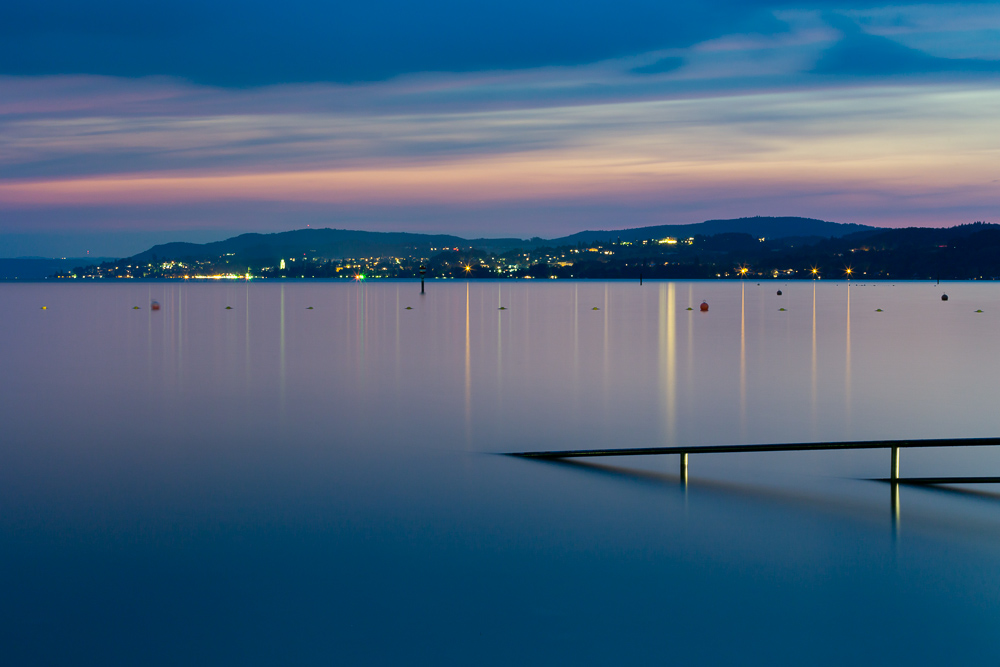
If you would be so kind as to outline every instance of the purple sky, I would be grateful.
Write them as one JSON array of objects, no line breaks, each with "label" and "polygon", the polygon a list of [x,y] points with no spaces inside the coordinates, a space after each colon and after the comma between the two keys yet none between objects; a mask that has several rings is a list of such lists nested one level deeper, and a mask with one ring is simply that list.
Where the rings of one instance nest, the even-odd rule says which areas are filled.
[{"label": "purple sky", "polygon": [[[296,3],[279,21],[251,2],[246,24],[228,25],[224,14],[182,4],[167,15],[115,13],[125,5],[101,1],[92,15],[42,14],[27,6],[7,11],[0,57],[0,256],[127,255],[166,240],[206,241],[244,233],[319,227],[456,233],[465,236],[559,236],[573,232],[757,215],[790,215],[885,226],[937,226],[995,219],[1000,196],[1000,7],[994,4],[928,4],[874,8],[823,3],[710,4],[714,12],[635,2],[617,6],[634,14],[628,22],[602,5],[559,5],[504,5],[495,17],[483,8],[450,24],[429,20],[449,3],[428,4],[430,17],[408,17],[401,3],[390,21],[359,7],[340,18],[305,12],[309,4]],[[313,26],[325,22],[341,31],[341,42]]]}]

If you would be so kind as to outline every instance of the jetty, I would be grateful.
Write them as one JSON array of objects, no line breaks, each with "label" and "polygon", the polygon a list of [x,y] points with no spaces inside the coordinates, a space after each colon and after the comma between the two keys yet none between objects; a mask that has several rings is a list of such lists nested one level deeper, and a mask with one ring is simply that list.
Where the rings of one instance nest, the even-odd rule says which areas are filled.
[{"label": "jetty", "polygon": [[809,451],[890,449],[890,473],[888,477],[875,479],[896,484],[930,485],[947,484],[1000,483],[1000,477],[927,477],[901,478],[899,474],[900,450],[911,448],[940,448],[1000,446],[1000,438],[960,438],[956,439],[918,439],[766,444],[620,448],[584,449],[578,450],[511,452],[506,455],[520,458],[549,460],[575,458],[678,455],[681,481],[687,482],[689,455]]}]

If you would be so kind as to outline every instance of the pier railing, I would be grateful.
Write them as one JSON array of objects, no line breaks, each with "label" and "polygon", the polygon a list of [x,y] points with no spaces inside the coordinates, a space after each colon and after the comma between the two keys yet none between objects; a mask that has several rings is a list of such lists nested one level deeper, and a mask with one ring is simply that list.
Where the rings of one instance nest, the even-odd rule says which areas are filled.
[{"label": "pier railing", "polygon": [[883,481],[914,484],[1000,483],[1000,477],[943,477],[899,478],[899,450],[909,448],[942,448],[1000,446],[1000,438],[965,438],[961,439],[930,439],[884,440],[837,442],[691,446],[545,451],[508,453],[508,455],[521,458],[552,459],[624,456],[679,455],[681,480],[686,482],[688,471],[688,456],[693,455],[731,453],[884,449],[890,449],[890,476]]}]

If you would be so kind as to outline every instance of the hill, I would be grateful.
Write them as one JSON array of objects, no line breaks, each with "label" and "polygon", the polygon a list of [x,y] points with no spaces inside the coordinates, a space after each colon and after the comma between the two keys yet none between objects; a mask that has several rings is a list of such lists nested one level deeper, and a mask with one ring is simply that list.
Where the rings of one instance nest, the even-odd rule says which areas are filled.
[{"label": "hill", "polygon": [[776,239],[793,237],[808,238],[837,238],[861,232],[873,231],[879,228],[856,224],[840,223],[800,217],[764,217],[758,216],[723,220],[710,220],[700,223],[681,225],[663,225],[617,230],[585,231],[548,241],[552,245],[569,245],[616,240],[633,242],[645,239],[670,237],[681,238],[737,233],[748,234],[756,238]]},{"label": "hill", "polygon": [[445,248],[472,248],[498,252],[511,249],[584,244],[611,240],[634,241],[672,236],[681,238],[736,233],[771,239],[791,237],[806,239],[836,238],[858,233],[876,231],[873,227],[794,217],[776,218],[754,217],[731,220],[712,220],[696,224],[654,226],[608,231],[586,231],[560,238],[523,240],[512,238],[486,239],[466,239],[458,236],[395,232],[374,232],[333,229],[309,229],[270,234],[245,234],[222,241],[204,244],[172,243],[158,245],[131,258],[137,262],[164,260],[206,260],[232,256],[233,260],[254,265],[275,263],[282,259],[297,257],[336,259],[353,257],[408,256],[428,256]]},{"label": "hill", "polygon": [[276,262],[283,258],[300,257],[321,257],[331,259],[351,257],[398,256],[429,253],[447,247],[464,247],[499,248],[516,246],[523,243],[520,239],[482,239],[471,241],[457,236],[394,232],[372,232],[326,228],[298,230],[271,234],[245,234],[218,242],[199,244],[178,242],[158,245],[131,258],[139,262],[155,261],[159,259],[204,260],[230,255],[239,260],[255,264]]}]

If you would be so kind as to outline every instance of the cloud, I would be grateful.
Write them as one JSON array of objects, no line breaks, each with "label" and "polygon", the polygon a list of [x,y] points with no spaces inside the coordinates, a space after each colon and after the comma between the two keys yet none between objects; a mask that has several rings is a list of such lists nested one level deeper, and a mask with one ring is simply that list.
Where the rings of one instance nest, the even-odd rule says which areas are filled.
[{"label": "cloud", "polygon": [[409,0],[372,0],[356,3],[294,0],[277,5],[269,0],[181,0],[169,3],[137,3],[120,0],[95,0],[82,4],[74,0],[14,0],[0,5],[0,73],[21,75],[94,74],[121,76],[171,75],[211,85],[246,86],[304,82],[348,82],[381,80],[407,73],[435,71],[456,72],[577,65],[669,48],[680,48],[733,31],[766,31],[776,29],[767,4],[759,1],[711,0],[695,3],[673,3],[660,0],[620,0],[614,3],[573,0],[436,0],[416,3]]},{"label": "cloud", "polygon": [[865,33],[856,23],[842,16],[830,15],[827,21],[843,32],[843,37],[837,44],[825,51],[811,71],[819,74],[866,76],[885,76],[940,73],[945,72],[964,73],[989,73],[1000,72],[1000,62],[975,58],[946,58],[934,56],[884,37]]},{"label": "cloud", "polygon": [[633,68],[629,71],[636,74],[660,74],[673,71],[683,66],[685,58],[673,56],[675,57],[664,57],[650,64]]},{"label": "cloud", "polygon": [[[255,209],[257,215],[284,224],[299,206],[314,211],[368,211],[368,217],[404,227],[415,222],[415,210],[444,211],[457,207],[495,213],[476,215],[477,224],[503,210],[534,209],[531,219],[544,219],[543,211],[576,206],[582,224],[600,225],[596,212],[641,205],[679,223],[695,211],[715,218],[736,211],[742,201],[756,213],[765,210],[833,218],[825,211],[850,209],[853,222],[867,206],[868,222],[953,205],[988,207],[996,205],[996,192],[982,175],[992,173],[997,142],[989,140],[1000,97],[992,86],[948,84],[820,89],[759,90],[743,93],[684,95],[669,99],[620,101],[453,112],[436,108],[408,113],[372,111],[389,96],[427,93],[423,85],[397,81],[351,90],[333,86],[325,94],[375,98],[375,107],[302,110],[294,88],[283,89],[290,108],[281,111],[269,90],[242,91],[171,85],[169,114],[146,110],[147,93],[136,95],[138,110],[116,114],[118,81],[109,80],[110,90],[96,93],[109,106],[90,106],[77,99],[74,112],[22,113],[32,105],[24,93],[16,104],[23,112],[0,118],[0,201],[6,231],[15,231],[13,211],[47,211],[35,221],[51,220],[89,210],[140,210],[160,222],[173,210],[179,225],[195,218],[175,207],[206,211]],[[434,90],[498,84],[473,74],[435,82]],[[544,77],[498,80],[544,90]],[[59,79],[73,90],[96,88]],[[196,219],[233,219],[208,213]],[[783,201],[805,210],[780,209]],[[45,105],[56,94],[39,95]]]},{"label": "cloud", "polygon": [[[607,228],[757,214],[798,215],[872,224],[948,223],[996,217],[995,156],[1000,147],[993,127],[1000,108],[991,49],[966,8],[952,16],[944,6],[843,10],[791,7],[772,12],[753,7],[730,12],[726,4],[679,10],[636,3],[621,6],[634,25],[650,21],[647,10],[680,23],[641,28],[631,43],[617,20],[591,44],[601,8],[583,5],[586,22],[562,5],[499,7],[495,26],[482,11],[459,6],[443,28],[392,3],[340,10],[358,34],[342,44],[329,24],[333,5],[316,6],[315,22],[289,47],[289,27],[303,24],[303,4],[273,18],[274,29],[265,29],[261,5],[248,5],[245,22],[228,34],[227,4],[179,5],[174,20],[100,0],[92,14],[50,1],[52,22],[31,6],[22,7],[19,27],[0,19],[0,67],[30,70],[47,57],[58,70],[80,49],[79,71],[133,71],[135,78],[102,75],[0,76],[0,234],[48,234],[71,228],[86,233],[209,229],[216,233],[286,229],[306,224],[493,235],[562,235],[587,227]],[[16,39],[65,41],[66,52],[24,51],[18,65],[2,59]],[[371,7],[402,12],[388,17],[389,33],[380,33]],[[397,43],[390,38],[401,16],[412,18],[411,33]],[[534,11],[532,25],[512,25],[511,16]],[[342,83],[374,72],[393,76],[385,80]],[[707,21],[708,10],[726,15],[722,23]],[[426,71],[432,62],[459,71]],[[13,16],[10,3],[0,6],[0,18]],[[913,46],[924,42],[938,44],[933,53]],[[137,76],[151,71],[171,72],[179,76]],[[425,51],[418,40],[441,41]],[[428,17],[451,6],[432,5]]]}]

